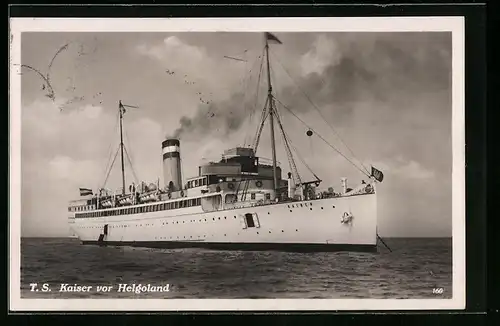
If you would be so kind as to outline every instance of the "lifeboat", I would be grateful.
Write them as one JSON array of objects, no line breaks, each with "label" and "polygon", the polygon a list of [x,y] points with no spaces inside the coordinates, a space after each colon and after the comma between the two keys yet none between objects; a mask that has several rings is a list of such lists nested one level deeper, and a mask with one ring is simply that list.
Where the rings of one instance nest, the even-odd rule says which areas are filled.
[{"label": "lifeboat", "polygon": [[142,203],[153,202],[158,200],[158,196],[156,191],[152,191],[154,192],[150,192],[139,195],[140,200]]},{"label": "lifeboat", "polygon": [[131,205],[133,204],[133,200],[132,195],[127,195],[127,196],[119,198],[118,201],[119,204],[122,205]]}]

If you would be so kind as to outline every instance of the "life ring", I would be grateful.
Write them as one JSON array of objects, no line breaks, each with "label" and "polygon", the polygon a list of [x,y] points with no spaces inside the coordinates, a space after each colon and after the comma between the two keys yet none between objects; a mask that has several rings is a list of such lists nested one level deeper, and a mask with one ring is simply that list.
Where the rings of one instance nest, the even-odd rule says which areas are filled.
[{"label": "life ring", "polygon": [[260,188],[262,187],[262,180],[261,182],[260,180],[256,182],[256,186]]},{"label": "life ring", "polygon": [[341,218],[341,223],[345,223],[349,222],[352,216],[352,215],[347,212],[344,212]]},{"label": "life ring", "polygon": [[234,184],[232,183],[228,183],[228,188],[232,190],[234,189]]},{"label": "life ring", "polygon": [[183,197],[184,197],[184,192],[182,189],[180,192],[180,196]]},{"label": "life ring", "polygon": [[365,188],[366,193],[371,193],[373,192],[373,188],[372,185],[367,185]]}]

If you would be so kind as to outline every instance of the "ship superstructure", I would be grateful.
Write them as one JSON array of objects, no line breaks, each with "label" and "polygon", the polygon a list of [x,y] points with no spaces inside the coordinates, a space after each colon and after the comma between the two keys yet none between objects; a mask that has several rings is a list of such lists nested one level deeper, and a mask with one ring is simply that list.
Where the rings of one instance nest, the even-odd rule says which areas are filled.
[{"label": "ship superstructure", "polygon": [[[282,250],[305,251],[355,250],[375,251],[377,242],[377,214],[376,183],[383,180],[382,172],[372,167],[366,181],[349,189],[346,178],[342,179],[342,190],[335,193],[331,187],[325,191],[318,190],[322,180],[315,175],[315,180],[303,181],[297,169],[289,141],[276,107],[277,98],[273,95],[269,64],[269,43],[273,41],[281,43],[273,34],[265,33],[265,45],[268,82],[268,93],[261,120],[252,146],[231,148],[224,152],[221,160],[200,165],[196,176],[182,179],[181,140],[174,137],[166,139],[161,143],[163,166],[163,184],[157,183],[126,184],[124,169],[124,149],[122,133],[122,120],[126,109],[132,107],[119,102],[121,167],[122,171],[122,189],[112,192],[100,188],[95,195],[91,189],[80,188],[80,194],[85,197],[71,202],[68,208],[70,228],[84,244],[115,245],[173,248],[198,247],[233,250]],[[268,162],[256,154],[265,121],[269,122],[272,159]],[[275,128],[281,133],[289,163],[289,172],[284,176],[276,158]]]}]

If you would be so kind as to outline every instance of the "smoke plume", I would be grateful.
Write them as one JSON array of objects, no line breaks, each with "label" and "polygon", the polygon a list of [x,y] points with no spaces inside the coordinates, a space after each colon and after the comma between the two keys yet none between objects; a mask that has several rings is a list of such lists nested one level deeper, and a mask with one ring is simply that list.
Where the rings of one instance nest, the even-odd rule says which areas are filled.
[{"label": "smoke plume", "polygon": [[230,98],[222,101],[199,105],[197,112],[193,117],[184,116],[179,120],[180,127],[175,130],[171,135],[167,135],[168,137],[179,138],[186,140],[194,140],[201,139],[209,135],[219,138],[223,138],[228,136],[231,132],[238,131],[247,117],[249,106],[244,101],[245,94],[239,92],[233,94]]}]

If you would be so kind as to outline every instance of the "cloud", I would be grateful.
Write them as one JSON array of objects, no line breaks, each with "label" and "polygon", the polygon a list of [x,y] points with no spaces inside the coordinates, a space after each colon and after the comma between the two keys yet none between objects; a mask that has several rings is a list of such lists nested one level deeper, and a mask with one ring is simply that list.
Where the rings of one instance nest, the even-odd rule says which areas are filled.
[{"label": "cloud", "polygon": [[341,57],[340,53],[338,52],[337,45],[332,38],[330,38],[323,34],[320,34],[315,40],[311,49],[301,57],[300,62],[300,66],[302,70],[303,75],[307,75],[312,73],[316,73],[320,74],[329,66],[338,64]]},{"label": "cloud", "polygon": [[[41,234],[63,234],[67,229],[66,213],[68,201],[79,198],[78,187],[89,187],[95,190],[103,185],[106,178],[106,166],[117,152],[119,141],[115,117],[112,112],[106,112],[102,107],[84,106],[65,112],[59,111],[57,104],[47,100],[40,100],[26,104],[22,107],[22,188],[23,216],[28,216],[22,219],[24,234],[28,235]],[[162,128],[158,123],[147,118],[127,121],[125,133],[126,153],[125,161],[127,182],[134,181],[135,175],[145,181],[156,182],[161,165],[161,150]],[[106,188],[115,189],[121,186],[121,176],[118,169],[120,157],[117,156],[114,167],[109,175]],[[133,172],[127,157],[131,157],[133,165]]]},{"label": "cloud", "polygon": [[[198,164],[208,160],[217,160],[225,149],[238,145],[248,145],[256,130],[267,89],[265,74],[261,76],[260,100],[256,101],[255,95],[260,57],[246,64],[222,57],[249,47],[240,34],[181,34],[159,39],[157,34],[127,36],[125,32],[119,36],[98,35],[100,47],[94,63],[88,63],[79,83],[87,88],[78,91],[86,95],[103,90],[102,105],[88,105],[79,101],[62,113],[54,103],[43,100],[29,101],[40,96],[39,87],[28,74],[23,77],[22,130],[23,234],[40,234],[39,224],[48,226],[43,231],[49,234],[57,226],[66,227],[66,201],[75,197],[79,186],[98,187],[104,181],[106,164],[116,153],[118,143],[116,102],[126,95],[142,109],[126,114],[124,127],[127,152],[134,164],[133,174],[126,158],[127,182],[132,181],[135,173],[140,180],[154,183],[161,174],[161,143],[165,136],[180,135],[183,176],[188,177],[198,174]],[[278,104],[286,132],[308,166],[324,181],[322,185],[338,188],[340,177],[347,176],[353,185],[365,177],[317,136],[322,136],[349,158],[353,159],[350,149],[356,154],[356,158],[381,169],[387,177],[378,188],[380,196],[379,214],[382,235],[427,234],[436,230],[451,230],[451,137],[451,36],[445,33],[284,33],[279,36],[285,44],[272,46],[273,85],[277,98],[314,129],[313,137],[306,137],[307,128]],[[268,124],[263,130],[258,156],[271,158]],[[278,159],[285,175],[289,168],[280,137],[277,133]],[[37,36],[31,39],[31,49],[44,49],[50,54],[47,43]],[[121,187],[120,171],[115,169],[109,177],[109,186]],[[296,155],[296,162],[304,180],[314,177]],[[25,50],[26,61],[38,66],[39,56]],[[197,93],[212,94],[207,104],[199,102]],[[437,215],[443,228],[429,227],[429,221],[436,222]],[[60,34],[52,33],[52,44],[59,44]],[[286,67],[293,80],[282,69],[276,59]],[[320,111],[321,115],[301,91],[305,92]],[[106,76],[97,80],[90,78],[99,74]],[[166,70],[175,71],[175,75],[166,74]]]},{"label": "cloud", "polygon": [[405,165],[398,167],[394,172],[399,175],[405,177],[405,176],[410,178],[417,179],[430,179],[435,177],[435,173],[433,171],[423,168],[418,162],[414,161],[410,161]]}]

